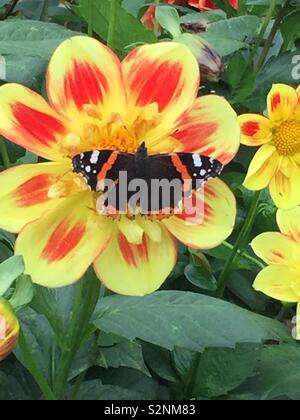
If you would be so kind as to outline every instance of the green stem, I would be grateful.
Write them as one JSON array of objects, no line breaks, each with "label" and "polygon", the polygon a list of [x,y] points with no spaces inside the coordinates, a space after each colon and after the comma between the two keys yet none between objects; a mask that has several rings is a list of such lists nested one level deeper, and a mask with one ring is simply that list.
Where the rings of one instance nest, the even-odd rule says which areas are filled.
[{"label": "green stem", "polygon": [[[242,258],[252,263],[258,267],[262,269],[265,268],[265,264],[254,257],[245,252],[238,252],[238,255]],[[225,246],[231,250],[233,250],[234,246],[229,243],[230,242],[224,241],[223,244]]]},{"label": "green stem", "polygon": [[88,7],[88,12],[89,16],[88,21],[88,36],[92,37],[93,34],[93,30],[92,23],[93,16],[92,12],[93,14],[92,2],[93,1],[89,0]]},{"label": "green stem", "polygon": [[41,21],[46,21],[48,20],[49,10],[49,0],[44,0],[40,18]]},{"label": "green stem", "polygon": [[48,400],[53,401],[57,399],[47,382],[43,374],[35,362],[29,347],[22,329],[21,329],[19,337],[19,345],[24,358],[28,368],[33,377],[43,393],[47,401]]},{"label": "green stem", "polygon": [[[87,328],[88,330],[89,323],[99,297],[100,287],[100,281],[94,276],[89,281],[87,296],[83,296],[83,280],[82,284],[78,284],[74,302],[74,308],[71,323],[68,344],[69,344],[67,349],[63,351],[57,372],[57,375],[55,383],[55,391],[58,399],[63,399],[67,385],[69,375],[72,364],[82,342],[86,336]],[[79,307],[81,302],[84,302],[83,307]]]},{"label": "green stem", "polygon": [[259,201],[260,195],[260,191],[258,191],[254,194],[252,203],[248,214],[246,218],[243,226],[232,249],[231,253],[218,279],[218,287],[216,293],[216,297],[222,297],[224,293],[228,279],[232,269],[233,264],[240,251],[244,244],[247,240],[252,227],[256,217]]},{"label": "green stem", "polygon": [[114,47],[114,38],[115,34],[116,18],[117,8],[119,4],[119,0],[111,0],[110,13],[109,20],[109,24],[107,40],[107,44],[112,50]]},{"label": "green stem", "polygon": [[[158,38],[159,34],[159,23],[155,15],[154,29],[154,33]],[[160,4],[160,0],[155,0],[155,5],[157,8]]]},{"label": "green stem", "polygon": [[263,49],[256,66],[256,72],[259,72],[260,70],[264,64],[269,51],[272,46],[274,39],[282,21],[283,17],[284,17],[286,8],[289,2],[284,6],[281,9],[277,15],[269,35],[267,39]]},{"label": "green stem", "polygon": [[272,19],[274,12],[276,8],[277,0],[271,0],[270,6],[267,13],[265,17],[260,31],[255,44],[249,58],[249,64],[251,65],[255,56],[255,55],[263,40],[265,34]]},{"label": "green stem", "polygon": [[1,155],[4,167],[6,169],[10,167],[10,161],[6,145],[5,141],[1,136],[0,138],[0,155]]}]

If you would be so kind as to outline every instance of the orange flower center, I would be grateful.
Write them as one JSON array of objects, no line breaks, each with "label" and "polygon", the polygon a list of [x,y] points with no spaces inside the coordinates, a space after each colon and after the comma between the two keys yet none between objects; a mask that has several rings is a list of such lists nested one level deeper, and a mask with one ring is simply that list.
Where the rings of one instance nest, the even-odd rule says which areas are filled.
[{"label": "orange flower center", "polygon": [[130,133],[125,127],[121,127],[110,137],[103,138],[99,143],[100,149],[115,150],[123,152],[133,153],[137,151],[138,144],[136,139]]},{"label": "orange flower center", "polygon": [[300,152],[300,121],[292,120],[294,121],[285,121],[275,130],[273,140],[274,138],[274,144],[277,150],[280,155],[289,156],[293,155]]}]

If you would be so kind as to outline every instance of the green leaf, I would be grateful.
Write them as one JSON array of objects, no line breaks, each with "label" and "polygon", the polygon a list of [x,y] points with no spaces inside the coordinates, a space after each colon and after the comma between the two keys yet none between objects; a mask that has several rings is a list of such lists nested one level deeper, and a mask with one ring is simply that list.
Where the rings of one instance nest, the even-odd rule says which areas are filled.
[{"label": "green leaf", "polygon": [[194,285],[204,290],[216,291],[216,280],[212,273],[209,271],[204,267],[196,266],[192,264],[190,264],[185,267],[184,273],[187,279]]},{"label": "green leaf", "polygon": [[96,365],[106,368],[111,367],[116,368],[123,367],[127,367],[135,369],[145,373],[146,375],[151,376],[145,364],[141,345],[133,341],[124,340],[124,338],[120,338],[120,341],[111,346],[99,347],[99,354],[97,358]]},{"label": "green leaf", "polygon": [[15,308],[17,308],[21,306],[29,304],[32,300],[34,295],[33,283],[32,285],[31,277],[27,275],[22,275],[17,280],[16,284],[16,288],[12,297],[10,300],[10,304]]},{"label": "green leaf", "polygon": [[270,346],[262,350],[261,359],[258,376],[249,380],[236,392],[230,397],[233,399],[247,399],[272,400],[285,397],[295,400],[300,400],[300,348],[296,345],[282,344],[278,346]]},{"label": "green leaf", "polygon": [[[30,351],[37,365],[48,381],[52,380],[52,369],[56,362],[56,358],[58,355],[58,351],[54,334],[52,329],[46,318],[42,315],[36,312],[28,306],[26,306],[19,310],[17,315],[27,340],[30,345]],[[14,353],[20,362],[26,367],[27,366],[22,353],[18,346]]]},{"label": "green leaf", "polygon": [[171,34],[173,38],[176,38],[180,36],[182,32],[181,30],[180,23],[180,19],[179,15],[177,11],[174,7],[171,7],[166,5],[162,5],[156,8],[156,18],[161,26],[163,28]]},{"label": "green leaf", "polygon": [[218,348],[210,349],[206,349],[200,358],[199,364],[196,367],[191,393],[192,396],[200,396],[209,398],[221,396],[226,394],[239,386],[248,378],[256,375],[261,353],[261,346],[252,344],[240,344],[234,349]]},{"label": "green leaf", "polygon": [[101,380],[91,380],[83,383],[80,388],[80,391],[77,397],[78,400],[125,400],[141,400],[143,399],[140,394],[136,391],[127,389],[116,385],[106,385],[101,382]]},{"label": "green leaf", "polygon": [[17,19],[10,19],[0,23],[0,79],[7,82],[18,82],[37,89],[40,87],[45,70],[49,59],[54,51],[61,42],[70,37],[79,34],[67,29],[63,26],[52,23]]},{"label": "green leaf", "polygon": [[24,265],[23,258],[20,256],[12,256],[0,264],[0,296],[3,296],[4,294],[9,288],[12,284],[24,271]]},{"label": "green leaf", "polygon": [[[146,29],[142,23],[131,14],[126,11],[123,7],[119,6],[117,9],[116,18],[116,27],[114,39],[114,47],[118,52],[122,53],[126,47],[136,44],[143,43],[152,43],[156,41],[154,33]],[[101,2],[97,0],[80,0],[79,6],[73,6],[74,11],[87,21],[90,21],[90,7],[92,7],[93,12],[91,18],[92,18],[90,23],[93,29],[103,40],[107,41],[110,13],[110,0],[101,0]]]},{"label": "green leaf", "polygon": [[282,35],[284,39],[283,49],[285,50],[291,48],[296,39],[299,38],[300,24],[300,10],[298,9],[285,16],[281,24],[280,30]]},{"label": "green leaf", "polygon": [[41,393],[37,385],[32,377],[26,369],[17,361],[13,363],[9,362],[6,360],[1,362],[0,371],[0,401],[4,401],[33,400],[40,400],[41,396]]},{"label": "green leaf", "polygon": [[213,45],[220,55],[225,56],[243,48],[248,48],[248,44],[246,42],[247,37],[252,37],[256,35],[259,29],[261,22],[261,18],[254,16],[241,16],[215,22],[210,24],[207,31],[200,35]]},{"label": "green leaf", "polygon": [[174,291],[161,291],[145,297],[135,297],[113,296],[103,298],[97,306],[94,323],[100,330],[113,333],[131,340],[138,338],[171,350],[176,346],[196,351],[202,351],[207,347],[233,347],[238,343],[246,342],[251,343],[259,343],[264,340],[291,340],[289,333],[280,323],[259,315],[250,312],[224,301],[194,293]]}]

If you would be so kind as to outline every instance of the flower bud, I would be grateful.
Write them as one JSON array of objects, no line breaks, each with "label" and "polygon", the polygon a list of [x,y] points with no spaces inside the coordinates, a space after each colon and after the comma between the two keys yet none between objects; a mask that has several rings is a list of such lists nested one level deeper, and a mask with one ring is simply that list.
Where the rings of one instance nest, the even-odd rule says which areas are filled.
[{"label": "flower bud", "polygon": [[218,53],[207,41],[200,37],[196,35],[188,33],[185,33],[173,40],[176,42],[181,43],[189,47],[192,52],[196,58],[198,62],[200,69],[201,76],[202,80],[206,80],[212,82],[218,82],[224,69],[224,64],[221,57]]},{"label": "flower bud", "polygon": [[0,297],[0,362],[6,358],[13,350],[16,344],[18,338],[20,326],[18,321],[9,302]]}]

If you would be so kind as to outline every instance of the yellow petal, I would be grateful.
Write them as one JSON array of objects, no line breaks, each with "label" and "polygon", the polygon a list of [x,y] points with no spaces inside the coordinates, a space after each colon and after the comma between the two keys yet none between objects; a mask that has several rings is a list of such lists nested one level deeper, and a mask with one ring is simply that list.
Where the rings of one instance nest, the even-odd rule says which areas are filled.
[{"label": "yellow petal", "polygon": [[116,228],[113,237],[108,246],[100,256],[95,260],[94,267],[97,275],[107,288],[117,293],[125,295],[140,296],[152,293],[160,287],[170,273],[176,263],[177,255],[177,247],[173,238],[165,229],[162,229],[161,242],[154,242],[146,235],[144,235],[142,243],[137,245],[129,243],[124,235]]},{"label": "yellow petal", "polygon": [[40,95],[27,88],[17,84],[7,84],[0,87],[0,133],[5,137],[15,143],[49,160],[56,160],[62,158],[57,145],[58,140],[66,133],[65,123],[47,103]]},{"label": "yellow petal", "polygon": [[259,148],[252,160],[249,166],[247,175],[244,181],[243,185],[247,188],[255,191],[260,190],[268,186],[272,178],[276,172],[280,164],[281,158],[277,152],[275,147],[269,144],[266,144]]},{"label": "yellow petal", "polygon": [[[154,153],[153,147],[163,138],[173,130],[175,121],[192,105],[196,97],[199,85],[199,70],[197,61],[191,52],[186,46],[172,42],[163,42],[150,45],[144,45],[133,50],[125,59],[122,64],[125,85],[128,97],[128,103],[133,112],[135,108],[147,108],[152,104],[156,104],[157,110],[158,121],[153,128],[150,126],[148,132],[143,134],[144,138],[138,138],[139,141],[146,141],[147,147]],[[129,120],[132,116],[128,115]]]},{"label": "yellow petal", "polygon": [[87,106],[94,107],[94,114],[99,110],[99,115],[105,118],[112,113],[119,113],[123,115],[126,108],[125,92],[122,80],[121,65],[119,60],[113,51],[95,39],[84,36],[76,36],[62,42],[53,55],[50,61],[47,74],[47,88],[48,96],[52,105],[58,112],[70,117],[78,123],[83,119],[87,118],[86,112]]},{"label": "yellow petal", "polygon": [[278,209],[277,214],[277,223],[280,230],[283,234],[289,237],[300,244],[300,206],[298,206],[293,209],[287,210]]},{"label": "yellow petal", "polygon": [[300,204],[300,169],[298,165],[292,157],[283,157],[281,161],[280,168],[276,172],[270,182],[270,193],[274,202],[276,206],[280,208],[287,209],[293,208]]},{"label": "yellow petal", "polygon": [[89,266],[105,247],[111,235],[111,220],[97,215],[92,209],[92,195],[88,193],[80,193],[64,200],[62,204],[39,220],[30,223],[22,230],[17,239],[15,249],[15,254],[23,256],[25,264],[25,272],[31,276],[34,283],[49,287],[60,287],[69,285],[80,279]]},{"label": "yellow petal", "polygon": [[298,97],[297,93],[295,89],[287,85],[283,84],[274,84],[271,90],[268,95],[267,101],[268,107],[268,113],[270,120],[274,123],[279,123],[289,119],[294,112],[298,103]]},{"label": "yellow petal", "polygon": [[268,264],[283,265],[294,267],[300,267],[300,245],[296,242],[278,232],[266,232],[259,235],[252,241],[251,245],[255,253]]},{"label": "yellow petal", "polygon": [[286,266],[276,265],[272,265],[263,269],[257,276],[254,282],[253,286],[255,290],[262,292],[267,295],[275,299],[287,302],[297,302],[300,298],[293,289],[292,285],[296,282],[300,282],[299,272],[292,268]]},{"label": "yellow petal", "polygon": [[[193,215],[187,214],[177,215],[168,219],[164,219],[163,223],[172,234],[183,243],[193,248],[208,249],[213,248],[221,244],[232,232],[234,226],[236,213],[236,202],[233,194],[224,182],[219,179],[212,179],[204,186],[204,198],[200,195],[201,191],[197,193],[198,206],[194,201],[193,206],[198,209],[195,213],[195,221],[193,223]],[[199,215],[196,214],[199,210]]]},{"label": "yellow petal", "polygon": [[241,143],[248,146],[259,146],[266,143],[270,141],[272,137],[272,129],[273,125],[271,121],[267,118],[263,116],[256,114],[243,114],[238,117],[241,129]]},{"label": "yellow petal", "polygon": [[52,185],[56,183],[57,179],[70,169],[70,165],[63,163],[42,163],[38,164],[32,164],[17,166],[0,173],[0,227],[11,232],[18,232],[28,223],[40,217],[45,211],[53,209],[60,203],[61,199],[57,198],[49,198],[48,193]]},{"label": "yellow petal", "polygon": [[174,147],[176,152],[198,153],[215,158],[225,164],[229,163],[235,155],[240,145],[240,130],[236,113],[225,99],[216,95],[207,95],[197,99],[191,109],[184,113],[181,117],[171,136],[176,141]]}]

